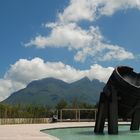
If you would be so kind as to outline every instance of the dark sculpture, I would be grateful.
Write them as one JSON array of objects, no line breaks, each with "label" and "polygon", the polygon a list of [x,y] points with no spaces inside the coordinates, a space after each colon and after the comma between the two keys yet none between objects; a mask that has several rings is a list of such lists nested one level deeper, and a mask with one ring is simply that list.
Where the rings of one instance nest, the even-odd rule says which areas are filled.
[{"label": "dark sculpture", "polygon": [[115,69],[109,79],[103,90],[103,91],[100,95],[99,105],[98,108],[97,119],[95,124],[95,128],[94,132],[97,133],[103,133],[105,120],[107,117],[108,121],[108,133],[111,134],[118,134],[118,116],[126,120],[126,119],[131,118],[131,123],[130,130],[139,130],[140,122],[140,74],[134,72],[132,68],[124,66],[120,66],[116,68]]}]

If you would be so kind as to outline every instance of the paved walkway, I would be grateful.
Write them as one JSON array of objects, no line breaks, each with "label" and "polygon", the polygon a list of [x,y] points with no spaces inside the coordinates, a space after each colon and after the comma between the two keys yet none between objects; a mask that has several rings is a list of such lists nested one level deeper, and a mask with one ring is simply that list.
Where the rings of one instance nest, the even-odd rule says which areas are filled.
[{"label": "paved walkway", "polygon": [[68,123],[60,123],[44,124],[30,124],[14,125],[0,125],[0,140],[55,140],[55,138],[51,136],[44,133],[40,132],[40,130],[49,128],[66,127],[83,126],[94,126],[94,122],[72,122]]}]

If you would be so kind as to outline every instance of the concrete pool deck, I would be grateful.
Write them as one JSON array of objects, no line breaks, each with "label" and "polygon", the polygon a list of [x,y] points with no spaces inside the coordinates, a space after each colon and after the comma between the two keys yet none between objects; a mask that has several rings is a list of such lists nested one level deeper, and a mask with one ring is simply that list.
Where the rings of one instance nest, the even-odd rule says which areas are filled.
[{"label": "concrete pool deck", "polygon": [[[42,132],[40,132],[40,130],[45,129],[55,128],[72,127],[76,127],[89,126],[93,126],[96,124],[93,122],[63,122],[61,123],[42,124],[27,124],[11,125],[0,125],[0,140],[56,140],[55,138]],[[121,122],[123,123],[118,123],[121,124],[131,124],[128,122]]]}]

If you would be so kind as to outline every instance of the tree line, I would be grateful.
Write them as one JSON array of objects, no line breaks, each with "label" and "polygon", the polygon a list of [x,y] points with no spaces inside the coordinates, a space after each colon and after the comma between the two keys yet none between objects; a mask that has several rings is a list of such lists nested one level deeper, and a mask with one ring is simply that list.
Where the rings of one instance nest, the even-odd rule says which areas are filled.
[{"label": "tree line", "polygon": [[[31,104],[27,105],[23,104],[15,104],[17,105],[6,104],[0,103],[0,118],[47,118],[51,117],[55,114],[57,114],[57,110],[65,109],[67,108],[76,109],[80,108],[85,109],[92,109],[97,107],[95,105],[91,105],[87,103],[81,102],[79,102],[76,98],[70,103],[69,104],[66,100],[62,99],[57,103],[55,107],[51,107],[46,105],[37,105]],[[64,117],[66,117],[70,115],[69,112],[65,112]]]}]

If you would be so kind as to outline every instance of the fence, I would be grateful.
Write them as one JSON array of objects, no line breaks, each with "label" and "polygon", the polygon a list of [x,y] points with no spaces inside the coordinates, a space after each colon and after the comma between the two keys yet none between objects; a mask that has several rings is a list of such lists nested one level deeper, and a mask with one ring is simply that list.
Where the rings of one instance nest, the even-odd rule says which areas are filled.
[{"label": "fence", "polygon": [[59,109],[57,113],[58,119],[60,122],[67,121],[75,121],[79,122],[84,121],[95,121],[96,119],[97,109],[61,109],[60,111]]},{"label": "fence", "polygon": [[29,124],[44,123],[48,123],[52,122],[52,118],[0,118],[0,125],[7,124]]},{"label": "fence", "polygon": [[[91,122],[96,120],[97,114],[97,109],[62,109],[57,111],[58,121],[63,122],[81,122],[85,121],[85,122],[89,121],[87,122],[91,121]],[[131,119],[129,118],[126,120],[122,118],[118,118],[118,121],[121,122],[131,122]],[[108,121],[107,118],[106,121]]]}]

